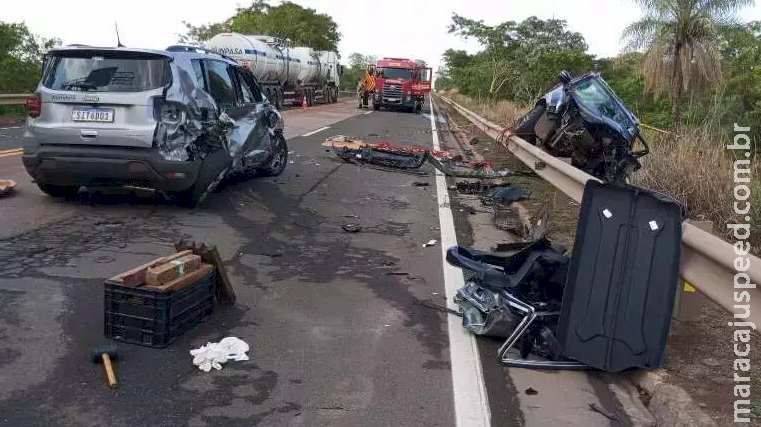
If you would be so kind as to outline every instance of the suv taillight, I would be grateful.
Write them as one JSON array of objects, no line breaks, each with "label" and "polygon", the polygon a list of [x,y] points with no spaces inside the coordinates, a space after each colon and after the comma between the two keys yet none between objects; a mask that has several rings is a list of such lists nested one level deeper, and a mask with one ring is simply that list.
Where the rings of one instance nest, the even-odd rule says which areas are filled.
[{"label": "suv taillight", "polygon": [[42,104],[41,99],[39,94],[35,94],[35,95],[31,97],[26,100],[26,107],[27,115],[33,118],[36,118],[40,116],[42,111]]}]

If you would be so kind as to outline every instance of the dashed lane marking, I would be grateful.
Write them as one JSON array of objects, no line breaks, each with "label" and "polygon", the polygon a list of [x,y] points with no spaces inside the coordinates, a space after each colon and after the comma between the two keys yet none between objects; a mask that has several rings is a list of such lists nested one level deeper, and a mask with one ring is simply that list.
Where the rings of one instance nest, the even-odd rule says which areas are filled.
[{"label": "dashed lane marking", "polygon": [[300,135],[303,137],[308,137],[330,128],[330,126],[326,126],[307,133]]}]

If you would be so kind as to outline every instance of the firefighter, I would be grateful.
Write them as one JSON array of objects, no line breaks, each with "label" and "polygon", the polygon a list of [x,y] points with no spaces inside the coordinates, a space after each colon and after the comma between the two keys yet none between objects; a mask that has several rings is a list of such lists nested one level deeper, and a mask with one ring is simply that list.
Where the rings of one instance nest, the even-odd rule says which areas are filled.
[{"label": "firefighter", "polygon": [[358,104],[358,108],[361,109],[367,106],[367,95],[365,77],[360,77],[358,81],[357,90]]}]

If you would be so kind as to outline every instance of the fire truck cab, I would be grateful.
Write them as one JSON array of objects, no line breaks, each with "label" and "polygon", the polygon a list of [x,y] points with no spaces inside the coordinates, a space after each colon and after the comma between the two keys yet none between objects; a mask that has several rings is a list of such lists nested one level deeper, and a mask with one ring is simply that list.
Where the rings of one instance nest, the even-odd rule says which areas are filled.
[{"label": "fire truck cab", "polygon": [[431,68],[427,67],[425,61],[399,58],[384,58],[377,61],[375,72],[375,88],[372,99],[374,109],[378,110],[383,107],[390,108],[396,108],[411,112],[420,112],[425,102],[425,95],[431,91],[431,81],[432,75]]}]

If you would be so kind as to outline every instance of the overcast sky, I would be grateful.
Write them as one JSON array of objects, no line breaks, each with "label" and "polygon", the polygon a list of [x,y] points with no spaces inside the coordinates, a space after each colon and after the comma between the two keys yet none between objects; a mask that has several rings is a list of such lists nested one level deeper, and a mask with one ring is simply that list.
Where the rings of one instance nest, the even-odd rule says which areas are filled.
[{"label": "overcast sky", "polygon": [[[448,48],[460,48],[475,52],[479,46],[474,42],[468,43],[446,32],[453,12],[474,19],[483,19],[488,25],[510,20],[519,21],[533,15],[543,19],[554,18],[566,20],[570,29],[582,33],[590,47],[591,52],[599,56],[614,56],[621,50],[620,34],[627,25],[640,17],[640,10],[629,0],[518,0],[294,0],[294,2],[332,16],[338,24],[342,37],[339,48],[344,60],[353,52],[385,56],[407,57],[423,59],[435,67],[440,63],[441,54]],[[185,0],[136,0],[114,3],[85,0],[38,0],[16,1],[4,0],[0,20],[8,22],[25,22],[35,34],[62,39],[64,44],[76,43],[110,46],[116,45],[114,21],[118,22],[122,43],[130,47],[163,48],[177,41],[177,34],[185,31],[182,21],[198,24],[221,21],[232,15],[238,5],[249,5],[246,0],[189,1]],[[761,20],[761,4],[741,12],[743,21]]]}]

